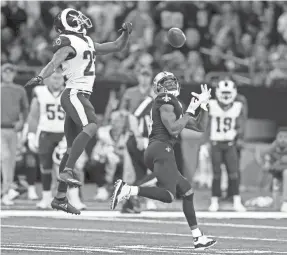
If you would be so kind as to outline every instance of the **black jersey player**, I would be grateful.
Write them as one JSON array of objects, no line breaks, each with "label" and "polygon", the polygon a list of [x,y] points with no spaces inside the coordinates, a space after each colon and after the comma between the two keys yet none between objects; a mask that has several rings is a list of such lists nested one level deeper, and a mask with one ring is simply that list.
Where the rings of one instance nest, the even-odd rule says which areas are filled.
[{"label": "black jersey player", "polygon": [[[121,180],[116,182],[111,205],[111,209],[114,209],[120,201],[127,199],[131,196],[136,195],[168,203],[170,203],[176,198],[176,189],[181,193],[183,200],[183,211],[192,233],[195,249],[205,249],[215,244],[216,241],[202,234],[198,227],[193,202],[193,189],[187,179],[180,174],[177,167],[175,158],[173,148],[178,136],[185,127],[199,132],[203,132],[207,126],[208,116],[208,111],[207,107],[210,97],[210,92],[206,85],[201,87],[202,93],[200,94],[192,93],[193,97],[185,113],[183,113],[182,105],[176,97],[179,95],[180,87],[176,77],[171,72],[160,72],[154,79],[153,85],[156,95],[151,111],[151,117],[149,141],[148,147],[145,152],[145,163],[149,169],[153,170],[153,175],[158,179],[158,187],[152,187],[132,186],[128,185]],[[201,105],[200,113],[196,118],[194,117],[195,111]]]}]

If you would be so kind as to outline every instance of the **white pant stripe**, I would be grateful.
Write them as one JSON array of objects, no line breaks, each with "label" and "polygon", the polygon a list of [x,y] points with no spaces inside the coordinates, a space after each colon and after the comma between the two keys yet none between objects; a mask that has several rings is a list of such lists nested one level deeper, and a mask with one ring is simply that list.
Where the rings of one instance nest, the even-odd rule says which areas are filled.
[{"label": "white pant stripe", "polygon": [[78,90],[74,89],[71,89],[69,96],[70,96],[70,100],[75,109],[76,110],[81,121],[83,126],[86,126],[88,124],[88,120],[87,116],[85,112],[85,110],[81,102],[78,98]]}]

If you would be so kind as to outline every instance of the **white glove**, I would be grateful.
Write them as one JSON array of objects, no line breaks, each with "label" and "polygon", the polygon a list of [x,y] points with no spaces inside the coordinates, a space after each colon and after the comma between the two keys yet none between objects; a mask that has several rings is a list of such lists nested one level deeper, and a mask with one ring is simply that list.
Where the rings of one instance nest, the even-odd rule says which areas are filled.
[{"label": "white glove", "polygon": [[208,111],[207,106],[211,97],[211,89],[208,89],[207,85],[205,84],[206,85],[201,85],[201,94],[198,94],[194,92],[192,92],[192,95],[196,97],[199,102],[200,105],[203,110]]},{"label": "white glove", "polygon": [[198,100],[194,97],[192,97],[191,101],[186,111],[188,113],[195,114],[195,110],[200,106],[200,104],[199,100]]},{"label": "white glove", "polygon": [[28,133],[28,146],[29,148],[33,153],[37,153],[38,151],[38,143],[37,138],[35,133]]}]

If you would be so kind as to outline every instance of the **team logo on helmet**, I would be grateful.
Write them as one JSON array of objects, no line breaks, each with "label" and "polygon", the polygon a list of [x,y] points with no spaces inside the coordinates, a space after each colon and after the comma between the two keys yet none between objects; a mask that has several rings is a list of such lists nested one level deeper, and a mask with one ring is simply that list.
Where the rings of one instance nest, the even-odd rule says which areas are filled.
[{"label": "team logo on helmet", "polygon": [[235,84],[234,81],[230,80],[231,79],[227,79],[225,80],[221,80],[217,85],[215,92],[216,96],[218,101],[225,105],[229,105],[229,104],[233,103],[237,95],[237,89]]},{"label": "team logo on helmet", "polygon": [[165,72],[161,72],[155,76],[153,83],[153,87],[155,94],[158,94],[163,87],[164,89],[163,93],[164,92],[170,94],[171,94],[177,97],[180,93],[180,87],[179,83],[177,79],[173,73],[164,71]]},{"label": "team logo on helmet", "polygon": [[92,27],[92,23],[90,19],[83,14],[82,12],[75,10],[71,8],[66,8],[68,9],[65,9],[55,17],[54,25],[57,32],[61,32],[66,31],[77,33],[81,33],[85,34],[87,29]]}]

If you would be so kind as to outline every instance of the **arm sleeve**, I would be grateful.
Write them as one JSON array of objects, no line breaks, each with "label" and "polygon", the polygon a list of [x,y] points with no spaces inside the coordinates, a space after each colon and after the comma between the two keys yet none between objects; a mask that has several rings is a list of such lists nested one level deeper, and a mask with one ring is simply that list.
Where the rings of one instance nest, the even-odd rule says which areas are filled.
[{"label": "arm sleeve", "polygon": [[25,122],[28,116],[29,112],[29,104],[27,94],[25,89],[22,90],[21,104],[21,108],[23,117],[23,121]]}]

